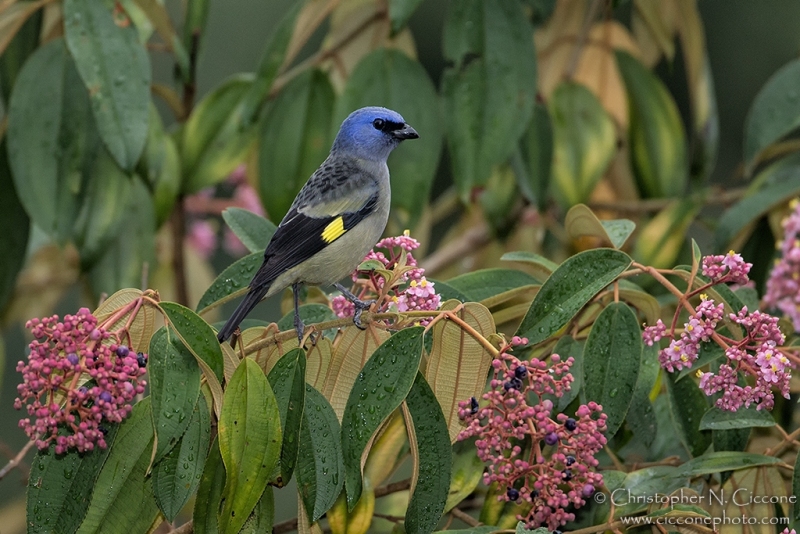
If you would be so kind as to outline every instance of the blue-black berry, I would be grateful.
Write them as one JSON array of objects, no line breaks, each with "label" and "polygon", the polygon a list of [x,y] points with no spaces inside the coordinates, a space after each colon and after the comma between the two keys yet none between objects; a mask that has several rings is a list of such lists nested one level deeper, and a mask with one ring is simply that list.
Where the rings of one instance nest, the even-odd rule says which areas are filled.
[{"label": "blue-black berry", "polygon": [[572,478],[572,473],[571,469],[565,469],[562,473],[562,477],[564,481],[570,481]]},{"label": "blue-black berry", "polygon": [[544,438],[544,440],[546,444],[551,446],[556,444],[559,440],[557,433],[553,432],[549,432],[551,433],[546,434]]},{"label": "blue-black berry", "polygon": [[141,352],[137,352],[137,363],[140,368],[142,368],[146,367],[147,361],[147,355]]},{"label": "blue-black berry", "polygon": [[98,429],[104,436],[108,434],[108,429],[105,427],[101,425],[97,427],[99,428]]},{"label": "blue-black berry", "polygon": [[527,368],[523,365],[521,365],[515,368],[515,377],[519,379],[523,379],[527,377],[528,376],[528,372]]},{"label": "blue-black berry", "polygon": [[577,427],[577,423],[575,419],[573,418],[568,418],[565,422],[564,424],[565,428],[569,431],[574,431]]},{"label": "blue-black berry", "polygon": [[567,455],[569,456],[566,456],[565,461],[566,466],[570,466],[574,464],[576,461],[575,457],[571,455]]},{"label": "blue-black berry", "polygon": [[125,345],[121,345],[117,347],[116,351],[116,355],[121,358],[122,358],[126,357],[129,353],[130,352],[129,348]]},{"label": "blue-black berry", "polygon": [[513,377],[508,381],[504,383],[504,388],[507,392],[508,391],[513,389],[518,390],[522,387],[522,382],[519,378]]},{"label": "blue-black berry", "polygon": [[507,496],[509,500],[514,502],[518,500],[520,496],[520,494],[518,490],[510,486],[507,490]]},{"label": "blue-black berry", "polygon": [[471,397],[470,402],[470,413],[473,415],[477,414],[479,408],[479,404],[476,398],[475,397]]}]

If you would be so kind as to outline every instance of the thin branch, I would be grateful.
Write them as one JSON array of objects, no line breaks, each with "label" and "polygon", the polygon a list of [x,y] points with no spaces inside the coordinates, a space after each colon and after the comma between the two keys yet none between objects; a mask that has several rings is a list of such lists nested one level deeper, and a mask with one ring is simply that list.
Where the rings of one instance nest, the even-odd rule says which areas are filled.
[{"label": "thin branch", "polygon": [[376,499],[387,495],[406,490],[410,489],[411,483],[411,479],[407,479],[391,483],[385,486],[379,487],[374,490],[374,495]]},{"label": "thin branch", "polygon": [[274,525],[272,530],[272,534],[283,534],[297,530],[298,526],[298,519],[296,517]]},{"label": "thin branch", "polygon": [[487,224],[481,224],[471,228],[462,234],[457,238],[445,244],[432,254],[420,262],[420,266],[425,269],[426,273],[434,273],[448,266],[454,262],[476,252],[481,248],[491,242],[491,233]]},{"label": "thin branch", "polygon": [[449,512],[452,516],[473,527],[481,526],[482,523],[463,511],[458,508],[454,508]]},{"label": "thin branch", "polygon": [[193,520],[189,520],[189,521],[178,527],[176,529],[170,530],[168,534],[191,534],[194,532],[193,527]]},{"label": "thin branch", "polygon": [[788,447],[792,446],[795,441],[800,435],[800,428],[788,435],[779,443],[775,446],[768,449],[764,452],[764,455],[769,456],[780,456]]},{"label": "thin branch", "polygon": [[21,463],[24,457],[30,449],[35,443],[35,440],[30,440],[19,452],[16,456],[9,461],[0,471],[0,480],[2,480],[7,474]]},{"label": "thin branch", "polygon": [[[615,211],[622,214],[629,214],[633,215],[650,213],[660,211],[676,200],[672,198],[657,198],[659,199],[627,200],[612,202],[591,202],[587,205],[593,210],[604,210]],[[720,205],[727,206],[737,201],[745,196],[748,188],[740,188],[724,191],[717,188],[710,188],[702,199],[703,205]]]}]

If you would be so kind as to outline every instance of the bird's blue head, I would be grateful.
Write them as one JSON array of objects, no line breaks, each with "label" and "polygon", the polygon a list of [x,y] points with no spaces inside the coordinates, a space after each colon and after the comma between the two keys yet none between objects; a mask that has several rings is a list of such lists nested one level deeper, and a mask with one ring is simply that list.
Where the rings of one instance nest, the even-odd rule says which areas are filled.
[{"label": "bird's blue head", "polygon": [[363,159],[378,161],[386,161],[391,151],[399,145],[404,139],[414,139],[419,137],[416,131],[406,123],[401,115],[394,111],[380,107],[365,107],[352,112],[343,122],[333,144],[332,151],[347,154]]}]

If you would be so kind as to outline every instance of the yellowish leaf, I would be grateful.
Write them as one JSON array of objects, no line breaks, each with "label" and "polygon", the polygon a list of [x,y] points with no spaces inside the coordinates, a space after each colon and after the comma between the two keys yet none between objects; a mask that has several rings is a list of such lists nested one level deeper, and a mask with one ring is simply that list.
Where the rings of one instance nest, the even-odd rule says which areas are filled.
[{"label": "yellowish leaf", "polygon": [[[769,518],[777,516],[774,504],[763,503],[764,500],[787,498],[786,486],[777,468],[773,466],[762,466],[757,468],[735,471],[721,488],[714,493],[721,499],[712,498],[711,516],[715,518],[727,517],[732,518]],[[740,533],[745,534],[774,534],[776,525],[763,524],[759,521],[755,521],[751,524],[744,524],[730,524],[725,526],[722,531],[728,534]]]},{"label": "yellowish leaf", "polygon": [[[142,302],[138,309],[134,309],[118,318],[112,323],[106,325],[106,329],[114,331],[124,327],[131,320],[131,315],[135,310],[135,316],[128,328],[130,336],[130,348],[135,352],[148,352],[151,337],[155,329],[156,319],[161,314],[147,302]],[[137,289],[122,289],[108,298],[95,310],[94,314],[100,322],[110,319],[114,313],[124,306],[133,302],[141,297],[143,293]]]},{"label": "yellowish leaf", "polygon": [[353,510],[348,513],[346,496],[344,490],[331,509],[326,514],[332,534],[366,534],[372,521],[375,505],[375,494],[368,480],[364,480],[365,484],[360,498]]},{"label": "yellowish leaf", "polygon": [[247,352],[247,347],[256,342],[265,340],[272,337],[280,331],[275,323],[272,323],[266,327],[255,327],[247,329],[242,333],[240,341],[245,348],[245,352],[256,361],[257,364],[268,374],[277,361],[285,354],[299,346],[297,338],[293,336],[289,340],[275,343],[271,343],[253,353]]},{"label": "yellowish leaf", "polygon": [[[451,442],[454,442],[463,425],[458,416],[458,402],[479,396],[484,388],[493,356],[470,334],[453,321],[439,321],[433,328],[433,344],[425,372],[425,377],[439,402],[448,425]],[[478,303],[466,303],[456,315],[485,338],[496,332],[493,316],[486,307]],[[442,310],[453,310],[462,303],[451,299],[442,306]]]},{"label": "yellowish leaf", "polygon": [[363,471],[365,477],[374,488],[385,482],[395,470],[398,458],[406,442],[406,427],[404,420],[399,411],[395,411],[381,426],[372,442],[372,446],[368,448],[369,452]]},{"label": "yellowish leaf", "polygon": [[634,0],[631,18],[631,25],[634,37],[641,51],[640,58],[646,66],[652,67],[660,60],[663,54],[670,62],[675,56],[675,45],[674,40],[676,29],[677,5],[680,1],[666,0],[655,2],[648,0]]},{"label": "yellowish leaf", "polygon": [[321,389],[325,380],[332,357],[333,349],[332,344],[329,339],[322,337],[307,351],[306,382],[316,389]]},{"label": "yellowish leaf", "polygon": [[6,48],[28,18],[45,4],[45,0],[29,1],[15,3],[0,11],[0,55],[4,52]]}]

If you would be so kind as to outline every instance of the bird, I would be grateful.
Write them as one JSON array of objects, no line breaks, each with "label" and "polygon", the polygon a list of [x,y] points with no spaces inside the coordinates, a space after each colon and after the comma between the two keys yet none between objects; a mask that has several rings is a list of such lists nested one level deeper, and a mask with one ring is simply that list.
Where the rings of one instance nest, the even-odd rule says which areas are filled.
[{"label": "bird", "polygon": [[363,310],[368,309],[372,302],[359,299],[338,282],[354,271],[382,235],[387,223],[390,209],[391,195],[387,157],[402,141],[420,137],[415,129],[408,124],[399,113],[383,107],[365,107],[352,112],[341,124],[328,156],[300,190],[265,249],[263,262],[251,281],[246,295],[218,333],[218,339],[221,344],[236,331],[242,321],[261,300],[291,286],[294,300],[294,325],[301,344],[305,326],[299,315],[299,290],[302,285],[332,285],[354,304],[354,324],[362,329],[360,317]]}]

